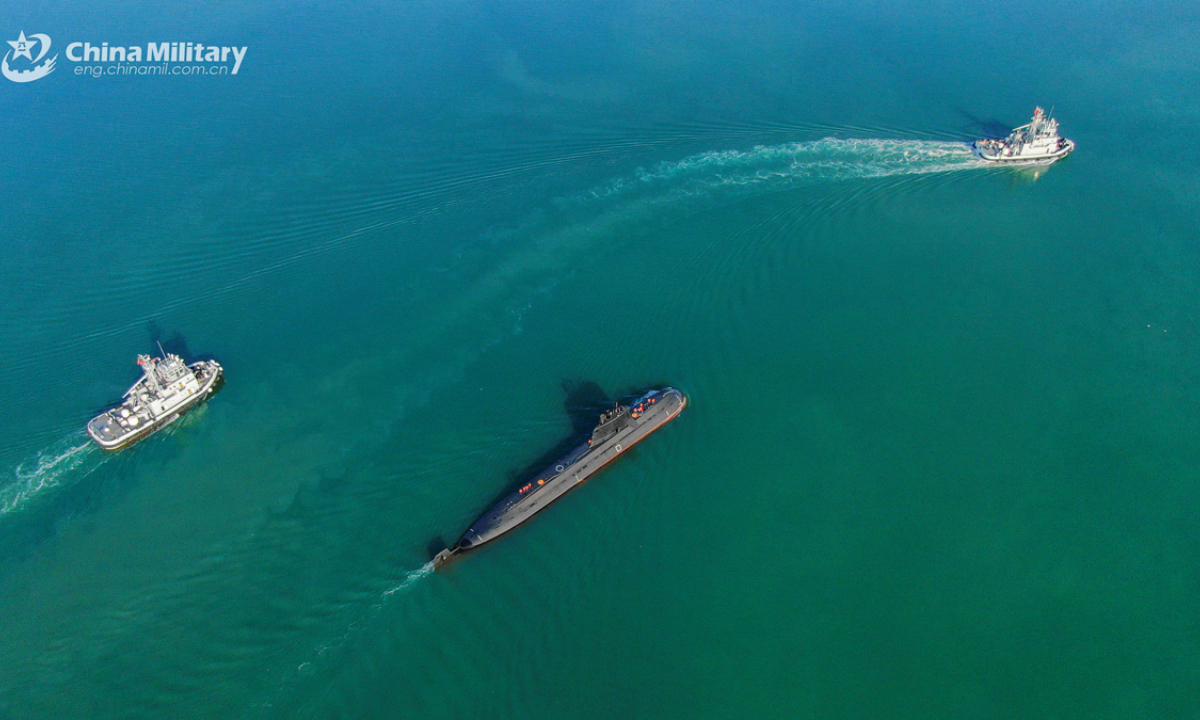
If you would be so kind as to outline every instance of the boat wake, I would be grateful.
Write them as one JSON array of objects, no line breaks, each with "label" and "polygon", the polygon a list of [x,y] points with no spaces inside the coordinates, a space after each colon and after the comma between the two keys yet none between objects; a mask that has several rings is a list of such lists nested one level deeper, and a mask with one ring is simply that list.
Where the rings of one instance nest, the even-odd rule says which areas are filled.
[{"label": "boat wake", "polygon": [[504,305],[499,294],[513,295],[514,288],[525,287],[516,305],[527,303],[533,295],[549,292],[561,277],[576,266],[579,257],[601,244],[611,248],[614,240],[624,237],[653,218],[703,210],[740,199],[819,185],[897,176],[929,176],[989,168],[964,143],[943,141],[827,138],[820,140],[734,150],[705,152],[613,179],[588,191],[555,199],[558,213],[544,215],[507,232],[495,231],[493,240],[511,240],[518,249],[486,275],[456,286],[456,300],[434,326],[447,329],[459,318],[473,315],[469,308]]},{"label": "boat wake", "polygon": [[679,200],[691,197],[708,197],[718,192],[775,192],[816,183],[906,175],[939,173],[986,168],[987,164],[979,160],[965,143],[940,141],[825,138],[821,140],[756,147],[746,151],[733,150],[706,152],[669,163],[662,163],[652,170],[640,170],[632,176],[615,180],[588,193],[580,199],[604,199],[648,195],[667,200]]},{"label": "boat wake", "polygon": [[55,488],[75,482],[91,474],[103,461],[88,463],[88,459],[99,452],[95,445],[79,434],[73,434],[40,453],[37,457],[16,466],[12,481],[0,487],[0,518],[23,509]]}]

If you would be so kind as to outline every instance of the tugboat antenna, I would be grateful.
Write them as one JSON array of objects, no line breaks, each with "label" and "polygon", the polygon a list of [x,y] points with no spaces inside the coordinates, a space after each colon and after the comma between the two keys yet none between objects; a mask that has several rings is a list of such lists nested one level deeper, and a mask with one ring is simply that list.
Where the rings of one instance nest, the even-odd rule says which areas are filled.
[{"label": "tugboat antenna", "polygon": [[155,341],[158,346],[160,350],[160,352],[164,360],[166,360],[166,355],[165,351],[162,346],[160,341]]}]

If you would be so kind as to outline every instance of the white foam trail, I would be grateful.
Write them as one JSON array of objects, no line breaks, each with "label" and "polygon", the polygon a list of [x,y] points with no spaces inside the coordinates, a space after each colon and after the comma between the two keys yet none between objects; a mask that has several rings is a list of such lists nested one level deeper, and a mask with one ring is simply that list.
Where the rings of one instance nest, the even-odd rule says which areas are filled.
[{"label": "white foam trail", "polygon": [[665,195],[673,199],[709,195],[716,191],[736,191],[740,189],[776,191],[810,183],[901,175],[926,174],[988,167],[963,143],[936,141],[826,138],[822,140],[756,147],[745,151],[734,150],[706,152],[671,163],[660,163],[653,171],[641,170],[631,177],[618,179],[581,197],[602,199],[647,193]]},{"label": "white foam trail", "polygon": [[383,596],[390,596],[396,593],[407,589],[423,578],[431,574],[434,570],[434,566],[432,560],[421,567],[409,573],[395,586],[383,593]]},{"label": "white foam trail", "polygon": [[[490,272],[463,285],[435,320],[429,315],[429,327],[448,329],[481,307],[503,303],[516,287],[524,284],[535,292],[547,292],[578,262],[578,258],[603,242],[607,247],[627,234],[627,229],[666,213],[680,213],[746,196],[785,191],[792,188],[853,179],[906,175],[913,176],[989,167],[976,158],[965,143],[910,140],[850,140],[828,139],[736,150],[706,152],[615,179],[586,193],[556,199],[560,215],[543,224],[544,216],[510,232],[517,250],[497,263]],[[531,297],[524,293],[510,310],[518,316]]]},{"label": "white foam trail", "polygon": [[95,445],[85,440],[81,440],[78,435],[72,435],[38,454],[36,458],[18,465],[14,472],[14,480],[0,488],[0,517],[19,510],[52,489],[87,476],[100,463],[93,463],[83,475],[75,472],[89,457],[98,451]]},{"label": "white foam trail", "polygon": [[[359,618],[349,622],[345,630],[337,637],[319,644],[314,649],[313,658],[300,664],[295,670],[301,674],[311,671],[314,662],[330,653],[346,645],[355,635],[363,630],[384,606],[388,597],[411,588],[418,582],[434,572],[433,562],[431,561],[418,568],[405,574],[397,584],[381,593],[378,600],[365,609]],[[284,679],[285,686],[289,679]]]}]

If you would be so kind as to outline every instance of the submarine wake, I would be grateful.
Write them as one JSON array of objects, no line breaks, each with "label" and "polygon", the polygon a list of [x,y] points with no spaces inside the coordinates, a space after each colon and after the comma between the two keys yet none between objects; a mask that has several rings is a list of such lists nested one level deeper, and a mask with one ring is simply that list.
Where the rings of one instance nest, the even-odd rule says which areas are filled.
[{"label": "submarine wake", "polygon": [[423,578],[433,573],[435,568],[434,563],[431,561],[426,563],[419,568],[410,572],[396,585],[382,593],[383,596],[390,596],[409,589]]},{"label": "submarine wake", "polygon": [[318,667],[338,662],[334,657],[339,651],[354,642],[373,627],[372,622],[387,602],[387,598],[412,589],[423,579],[433,574],[435,569],[434,563],[429,561],[417,568],[407,572],[389,588],[381,592],[377,600],[361,611],[356,619],[349,621],[343,631],[337,636],[319,643],[313,649],[308,659],[298,664],[292,672],[286,673],[275,690],[272,700],[264,703],[264,707],[269,707],[283,700],[291,692],[295,692],[295,685],[302,677],[310,677],[318,673]]}]

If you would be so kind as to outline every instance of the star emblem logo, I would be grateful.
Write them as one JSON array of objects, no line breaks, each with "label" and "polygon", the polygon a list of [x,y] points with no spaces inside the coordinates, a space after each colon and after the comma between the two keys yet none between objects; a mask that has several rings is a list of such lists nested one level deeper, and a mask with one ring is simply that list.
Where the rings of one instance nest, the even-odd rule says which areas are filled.
[{"label": "star emblem logo", "polygon": [[[0,62],[0,74],[11,81],[19,83],[26,83],[42,78],[54,71],[57,54],[42,63],[51,46],[51,39],[47,34],[34,33],[27,37],[22,29],[17,40],[7,42],[12,48]],[[23,58],[27,61],[16,63],[17,67],[32,66],[27,69],[16,69],[10,66],[9,61],[17,61]],[[34,57],[32,50],[36,44],[39,53]]]}]

